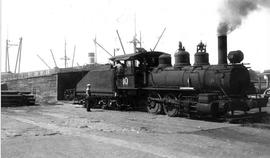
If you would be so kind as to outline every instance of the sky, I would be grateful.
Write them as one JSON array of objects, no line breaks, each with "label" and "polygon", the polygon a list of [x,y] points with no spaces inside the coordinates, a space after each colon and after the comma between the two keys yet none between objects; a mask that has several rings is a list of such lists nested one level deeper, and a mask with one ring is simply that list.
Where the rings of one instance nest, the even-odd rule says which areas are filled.
[{"label": "sky", "polygon": [[[153,49],[165,26],[166,30],[159,43],[156,50],[172,54],[172,62],[174,63],[173,55],[178,48],[178,42],[181,41],[190,55],[191,59],[191,63],[194,63],[194,55],[196,52],[196,45],[201,41],[206,43],[211,64],[217,64],[217,28],[220,18],[218,11],[220,5],[223,0],[117,0],[2,0],[1,34],[1,71],[5,71],[5,40],[8,39],[13,43],[18,43],[21,36],[23,38],[22,45],[21,72],[43,70],[48,69],[37,56],[38,55],[44,59],[50,67],[54,68],[54,63],[50,51],[51,48],[54,53],[58,67],[64,67],[64,61],[60,59],[64,57],[65,39],[67,43],[67,56],[72,59],[74,46],[76,46],[74,65],[84,65],[89,62],[88,53],[95,51],[94,38],[106,49],[112,53],[115,48],[120,48],[116,55],[123,54],[116,32],[118,30],[127,53],[133,53],[133,47],[130,43],[135,33],[135,25],[138,39],[141,31],[142,42],[142,46],[147,50]],[[237,50],[242,50],[244,54],[244,63],[249,63],[248,67],[261,72],[266,69],[270,69],[270,43],[270,10],[265,8],[261,8],[251,13],[244,19],[242,25],[228,35],[228,51]],[[97,53],[97,63],[107,63],[110,56],[98,46]],[[14,71],[18,46],[9,47],[11,71]],[[68,66],[71,66],[71,60],[68,60]]]}]

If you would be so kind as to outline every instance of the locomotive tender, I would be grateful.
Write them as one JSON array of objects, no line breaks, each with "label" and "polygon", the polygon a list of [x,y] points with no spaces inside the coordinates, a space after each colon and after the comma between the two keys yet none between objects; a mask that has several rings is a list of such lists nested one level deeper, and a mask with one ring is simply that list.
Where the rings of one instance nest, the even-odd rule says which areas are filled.
[{"label": "locomotive tender", "polygon": [[[228,54],[229,64],[227,64],[227,35],[218,36],[218,65],[210,65],[208,54],[206,51],[206,46],[201,42],[197,47],[197,52],[195,55],[195,61],[194,65],[190,65],[190,57],[188,52],[186,52],[180,41],[178,52],[175,53],[175,63],[173,67],[171,64],[171,56],[167,53],[155,51],[147,51],[142,48],[137,48],[136,53],[117,56],[110,58],[114,65],[105,65],[91,71],[77,84],[76,93],[84,93],[86,84],[91,83],[92,87],[92,95],[96,97],[96,102],[104,108],[113,107],[120,107],[124,105],[137,106],[145,106],[149,113],[158,114],[165,112],[168,116],[191,115],[210,115],[216,117],[224,116],[230,112],[232,115],[234,111],[242,111],[246,112],[253,108],[259,108],[260,112],[262,107],[266,107],[268,99],[261,97],[250,97],[253,92],[254,95],[254,87],[250,81],[248,69],[241,62],[243,59],[243,53],[240,51],[233,51]],[[119,66],[116,66],[116,63],[123,63]]]}]

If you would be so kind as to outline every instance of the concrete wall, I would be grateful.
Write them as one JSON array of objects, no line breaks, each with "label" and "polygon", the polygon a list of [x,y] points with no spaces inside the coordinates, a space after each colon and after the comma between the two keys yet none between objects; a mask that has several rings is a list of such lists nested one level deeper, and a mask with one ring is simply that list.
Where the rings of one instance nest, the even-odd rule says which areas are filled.
[{"label": "concrete wall", "polygon": [[5,82],[6,81],[20,79],[24,79],[28,78],[35,77],[45,76],[57,73],[57,72],[61,70],[59,69],[49,69],[51,70],[46,70],[34,71],[30,72],[16,73],[2,73],[1,71],[1,80]]},{"label": "concrete wall", "polygon": [[36,94],[36,98],[37,102],[43,103],[47,103],[49,104],[57,102],[57,100],[64,100],[64,94],[65,90],[70,89],[75,89],[77,84],[84,76],[87,72],[88,71],[84,71],[80,72],[69,72],[59,73],[49,74],[42,76],[31,77],[6,80],[5,83],[7,83],[8,87],[9,90],[28,91],[29,91]]},{"label": "concrete wall", "polygon": [[36,94],[36,101],[40,103],[54,103],[58,100],[64,100],[64,93],[66,89],[75,89],[77,84],[85,75],[89,70],[93,69],[100,65],[98,64],[94,65],[88,65],[79,67],[60,69],[59,68],[48,70],[37,71],[12,74],[14,73],[1,73],[1,82],[8,84],[8,89],[11,90],[25,91],[29,91]]}]

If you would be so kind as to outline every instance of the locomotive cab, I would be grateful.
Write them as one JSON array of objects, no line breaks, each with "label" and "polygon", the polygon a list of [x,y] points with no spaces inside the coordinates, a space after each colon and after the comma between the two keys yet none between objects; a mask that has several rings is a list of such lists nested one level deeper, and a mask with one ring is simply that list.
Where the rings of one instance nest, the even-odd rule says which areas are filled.
[{"label": "locomotive cab", "polygon": [[[154,68],[158,66],[159,62],[158,63],[159,56],[167,53],[152,51],[147,51],[142,48],[137,48],[137,49],[136,53],[131,54],[121,55],[110,58],[111,61],[113,61],[115,69],[116,77],[116,85],[117,89],[131,89],[135,90],[139,88],[145,87],[148,83],[147,84],[148,78],[147,80],[148,72],[150,71]],[[121,63],[121,66],[117,66],[118,63]]]}]

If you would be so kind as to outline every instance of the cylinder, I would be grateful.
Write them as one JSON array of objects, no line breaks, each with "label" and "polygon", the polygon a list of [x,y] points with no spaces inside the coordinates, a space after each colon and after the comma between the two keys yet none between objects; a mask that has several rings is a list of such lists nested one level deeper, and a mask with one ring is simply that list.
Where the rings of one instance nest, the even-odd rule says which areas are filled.
[{"label": "cylinder", "polygon": [[222,65],[227,64],[227,36],[225,35],[220,35],[222,36],[218,36],[218,64]]}]

